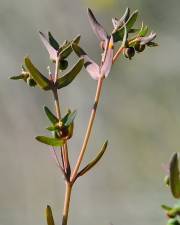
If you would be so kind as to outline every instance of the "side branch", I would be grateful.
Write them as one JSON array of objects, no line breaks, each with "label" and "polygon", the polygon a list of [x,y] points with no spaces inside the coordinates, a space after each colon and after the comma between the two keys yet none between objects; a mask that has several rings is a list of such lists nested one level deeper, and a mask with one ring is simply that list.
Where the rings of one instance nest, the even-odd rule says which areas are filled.
[{"label": "side branch", "polygon": [[85,136],[81,150],[76,164],[72,175],[71,178],[71,182],[73,183],[76,179],[77,174],[81,163],[89,140],[93,124],[96,114],[98,104],[100,96],[101,90],[102,90],[102,86],[104,78],[105,77],[100,77],[98,81],[96,92],[94,103],[91,113],[88,125]]}]

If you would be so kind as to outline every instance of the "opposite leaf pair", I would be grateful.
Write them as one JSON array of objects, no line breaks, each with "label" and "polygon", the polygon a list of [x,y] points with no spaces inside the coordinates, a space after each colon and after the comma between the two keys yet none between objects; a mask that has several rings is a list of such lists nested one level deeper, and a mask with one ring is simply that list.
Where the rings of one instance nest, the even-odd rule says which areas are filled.
[{"label": "opposite leaf pair", "polygon": [[94,15],[90,9],[88,9],[88,14],[90,23],[93,30],[96,35],[100,41],[101,46],[103,50],[100,65],[96,64],[78,45],[74,44],[72,45],[74,50],[78,56],[83,58],[84,60],[84,66],[87,71],[93,79],[97,80],[103,77],[105,77],[105,78],[109,75],[111,68],[113,60],[113,47],[114,49],[113,42],[113,36],[111,35],[109,36],[106,32],[102,26],[96,19]]},{"label": "opposite leaf pair", "polygon": [[49,108],[45,106],[44,109],[45,112],[50,122],[51,122],[51,126],[46,129],[52,132],[54,137],[38,136],[35,138],[39,141],[45,144],[52,146],[64,146],[62,145],[66,142],[65,141],[71,138],[73,133],[73,127],[74,120],[76,116],[76,111],[71,112],[69,109],[68,113],[59,121],[59,119],[48,109]]}]

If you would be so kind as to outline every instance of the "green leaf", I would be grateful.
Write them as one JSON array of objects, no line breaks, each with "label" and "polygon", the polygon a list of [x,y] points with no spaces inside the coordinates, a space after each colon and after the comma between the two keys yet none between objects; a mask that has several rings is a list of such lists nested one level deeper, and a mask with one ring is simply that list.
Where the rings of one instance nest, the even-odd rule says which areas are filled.
[{"label": "green leaf", "polygon": [[65,47],[61,50],[60,55],[61,59],[65,59],[66,58],[71,54],[72,50],[71,43],[67,44],[69,45],[65,45],[67,46]]},{"label": "green leaf", "polygon": [[135,23],[137,19],[138,15],[138,13],[139,13],[136,9],[131,15],[127,22],[125,23],[125,27],[126,26],[128,30],[132,28]]},{"label": "green leaf", "polygon": [[77,35],[72,41],[71,43],[73,44],[74,43],[75,44],[79,44],[81,36],[82,35]]},{"label": "green leaf", "polygon": [[58,79],[57,80],[55,84],[55,86],[59,89],[64,87],[70,84],[79,73],[81,70],[84,64],[84,59],[80,59],[74,67],[62,77],[61,77]]},{"label": "green leaf", "polygon": [[124,36],[122,41],[121,48],[126,47],[127,43],[127,41],[128,35],[126,25],[124,28]]},{"label": "green leaf", "polygon": [[147,34],[149,29],[147,25],[145,27],[143,23],[142,22],[142,26],[138,34],[138,36],[143,37],[147,35],[145,34]]},{"label": "green leaf", "polygon": [[62,146],[64,144],[64,140],[56,138],[54,138],[43,136],[37,136],[36,139],[37,140],[42,143],[47,144],[45,145],[56,146]]},{"label": "green leaf", "polygon": [[58,52],[59,48],[59,45],[57,41],[55,39],[51,33],[52,32],[48,32],[49,42],[53,48],[57,50]]},{"label": "green leaf", "polygon": [[64,125],[65,124],[67,120],[69,115],[71,114],[71,110],[69,109],[65,116],[61,119],[61,123]]},{"label": "green leaf", "polygon": [[159,46],[158,43],[153,42],[150,42],[146,44],[148,45],[146,46],[151,47],[155,47]]},{"label": "green leaf", "polygon": [[61,121],[63,125],[64,126],[68,127],[69,126],[72,124],[76,116],[77,112],[76,110],[71,113],[70,109],[66,115],[65,115]]},{"label": "green leaf", "polygon": [[95,159],[93,160],[85,167],[77,174],[77,177],[81,176],[85,174],[87,172],[93,167],[97,164],[102,157],[107,147],[108,143],[108,141],[106,141],[102,147],[101,151],[99,153]]},{"label": "green leaf", "polygon": [[58,118],[51,112],[47,106],[44,106],[44,110],[47,116],[51,123],[55,125],[55,124],[59,122]]},{"label": "green leaf", "polygon": [[176,152],[172,157],[170,163],[170,185],[171,191],[174,197],[176,198],[180,198],[180,181],[178,161],[178,156]]},{"label": "green leaf", "polygon": [[44,90],[50,90],[51,88],[51,84],[49,80],[39,72],[39,70],[32,64],[31,60],[27,57],[25,59],[25,64],[30,74],[40,88]]},{"label": "green leaf", "polygon": [[62,49],[60,53],[61,59],[64,59],[68,57],[72,52],[73,51],[72,46],[73,43],[78,44],[80,40],[80,37],[82,36],[79,35],[77,36],[70,42],[68,42],[65,46],[64,44],[64,48],[62,45]]},{"label": "green leaf", "polygon": [[164,205],[161,205],[162,208],[167,211],[172,210],[172,207],[170,207],[166,205],[162,204]]},{"label": "green leaf", "polygon": [[58,131],[58,127],[56,126],[52,126],[45,128],[50,131]]},{"label": "green leaf", "polygon": [[128,30],[128,33],[136,33],[140,31],[140,29],[136,28],[132,28]]},{"label": "green leaf", "polygon": [[50,225],[55,225],[52,212],[51,208],[48,204],[46,210],[46,214],[47,224]]},{"label": "green leaf", "polygon": [[124,27],[126,26],[128,32],[129,32],[135,23],[137,19],[138,15],[138,11],[136,11],[138,10],[134,11],[128,20],[121,29],[118,30],[112,34],[113,36],[113,38],[114,42],[121,41],[123,39],[124,33]]},{"label": "green leaf", "polygon": [[17,76],[14,76],[10,77],[10,79],[15,80],[26,80],[28,78],[28,74],[21,74]]},{"label": "green leaf", "polygon": [[72,124],[77,114],[77,111],[76,110],[74,111],[68,115],[68,117],[65,123],[63,124],[68,127],[68,126]]}]

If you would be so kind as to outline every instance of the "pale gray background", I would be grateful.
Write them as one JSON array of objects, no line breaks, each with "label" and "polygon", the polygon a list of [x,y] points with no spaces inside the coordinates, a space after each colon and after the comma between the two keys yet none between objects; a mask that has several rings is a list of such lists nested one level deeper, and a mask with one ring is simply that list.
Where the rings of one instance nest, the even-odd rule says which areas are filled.
[{"label": "pale gray background", "polygon": [[[111,74],[105,82],[101,100],[91,141],[85,161],[92,158],[105,139],[109,138],[109,147],[101,163],[91,172],[79,181],[74,188],[69,221],[69,225],[110,225],[130,224],[139,225],[163,225],[166,221],[164,213],[159,206],[163,203],[174,202],[168,190],[163,184],[164,173],[161,167],[162,164],[167,162],[174,151],[179,151],[180,145],[180,62],[179,58],[180,48],[180,18],[179,14],[180,6],[180,0],[133,0],[93,1],[79,0],[75,1],[65,0],[0,0],[0,66],[1,70],[0,83],[0,225],[45,225],[44,209],[48,203],[52,206],[57,224],[61,224],[61,212],[63,205],[64,183],[51,157],[47,147],[35,141],[34,136],[46,133],[43,128],[49,125],[41,107],[45,104],[52,108],[51,93],[45,93],[37,89],[28,88],[23,82],[15,82],[8,80],[8,77],[19,73],[24,56],[29,55],[44,73],[48,64],[48,56],[39,39],[37,31],[51,31],[61,41],[68,38],[70,39],[78,33],[82,34],[81,44],[89,53],[93,57],[97,59],[99,52],[97,46],[98,42],[89,25],[86,13],[86,8],[91,7],[108,31],[112,30],[111,17],[121,15],[127,6],[133,9],[139,9],[141,16],[138,23],[142,20],[158,33],[157,41],[161,44],[158,48],[150,49],[142,54],[138,55],[131,61],[121,58],[114,66]],[[74,138],[71,142],[71,160],[75,161],[82,143],[82,136],[85,130],[95,90],[96,82],[91,79],[84,70],[70,87],[63,89],[60,97],[64,108],[63,112],[70,107],[78,110]]]}]

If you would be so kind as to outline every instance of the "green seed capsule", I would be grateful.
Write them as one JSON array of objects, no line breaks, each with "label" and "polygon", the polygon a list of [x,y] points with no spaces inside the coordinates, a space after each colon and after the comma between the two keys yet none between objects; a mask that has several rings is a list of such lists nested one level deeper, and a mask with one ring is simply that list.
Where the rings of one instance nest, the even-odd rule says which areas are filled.
[{"label": "green seed capsule", "polygon": [[28,80],[26,81],[29,86],[31,87],[35,87],[37,85],[35,81],[31,78],[30,77],[26,79]]},{"label": "green seed capsule", "polygon": [[136,43],[134,47],[137,52],[143,52],[145,49],[145,45],[140,45],[140,43]]},{"label": "green seed capsule", "polygon": [[68,61],[66,60],[62,60],[61,59],[60,64],[59,66],[60,70],[65,70],[68,66]]},{"label": "green seed capsule", "polygon": [[128,47],[127,49],[126,47],[123,53],[125,57],[130,59],[135,55],[135,51],[133,47]]}]

